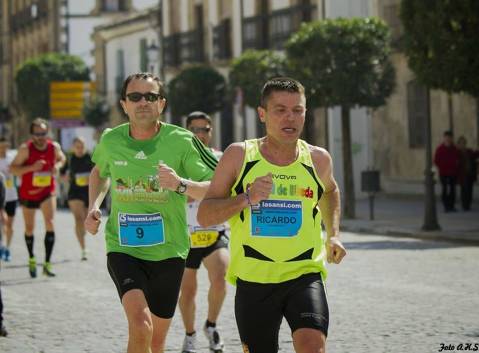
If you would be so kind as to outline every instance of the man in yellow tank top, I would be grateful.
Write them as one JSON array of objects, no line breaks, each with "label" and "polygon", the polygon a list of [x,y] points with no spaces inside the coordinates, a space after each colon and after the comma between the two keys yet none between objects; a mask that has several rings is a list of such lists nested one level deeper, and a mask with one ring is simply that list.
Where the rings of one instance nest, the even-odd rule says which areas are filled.
[{"label": "man in yellow tank top", "polygon": [[[323,281],[326,277],[325,262],[340,263],[346,252],[339,239],[340,199],[338,186],[333,176],[331,157],[325,149],[310,145],[299,139],[304,125],[306,110],[306,101],[304,88],[297,80],[281,77],[267,81],[262,90],[261,103],[258,112],[261,122],[265,124],[266,137],[232,144],[226,150],[216,169],[211,185],[198,210],[198,221],[203,228],[229,220],[231,227],[231,261],[227,273],[227,280],[236,286],[235,315],[244,351],[250,353],[278,353],[278,335],[282,317],[286,318],[292,333],[294,348],[297,353],[324,352],[329,322],[329,310]],[[322,235],[321,223],[325,226],[326,234]]]}]

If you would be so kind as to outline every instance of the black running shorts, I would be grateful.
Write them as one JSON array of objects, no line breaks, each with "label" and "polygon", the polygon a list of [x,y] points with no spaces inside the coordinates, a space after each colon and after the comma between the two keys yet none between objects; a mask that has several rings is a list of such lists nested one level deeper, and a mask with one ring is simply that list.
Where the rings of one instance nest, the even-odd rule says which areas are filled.
[{"label": "black running shorts", "polygon": [[135,289],[139,289],[143,291],[150,310],[153,314],[161,318],[168,319],[173,317],[178,299],[181,281],[184,270],[184,260],[180,258],[171,258],[160,261],[152,261],[142,260],[126,254],[114,252],[110,252],[107,256],[107,264],[110,275],[116,287],[121,300],[124,294],[130,290]]},{"label": "black running shorts", "polygon": [[89,201],[88,187],[80,188],[76,187],[76,188],[71,187],[69,190],[68,195],[68,201],[73,200],[78,200],[83,201],[84,204],[88,209]]},{"label": "black running shorts", "polygon": [[18,200],[12,200],[14,201],[9,201],[5,203],[5,210],[8,216],[10,217],[14,217],[16,213],[17,201]]},{"label": "black running shorts", "polygon": [[296,279],[276,284],[265,284],[242,281],[238,278],[235,300],[235,312],[237,324],[241,340],[244,346],[248,348],[250,353],[278,353],[278,334],[283,317],[285,317],[291,329],[292,333],[299,328],[311,328],[319,330],[327,336],[329,321],[329,312],[326,294],[321,275],[317,273],[312,274],[306,274]]},{"label": "black running shorts", "polygon": [[229,239],[225,232],[221,231],[216,242],[209,246],[204,248],[191,248],[189,252],[188,256],[186,260],[186,267],[192,269],[198,269],[200,266],[203,259],[218,249],[223,248],[228,248]]}]

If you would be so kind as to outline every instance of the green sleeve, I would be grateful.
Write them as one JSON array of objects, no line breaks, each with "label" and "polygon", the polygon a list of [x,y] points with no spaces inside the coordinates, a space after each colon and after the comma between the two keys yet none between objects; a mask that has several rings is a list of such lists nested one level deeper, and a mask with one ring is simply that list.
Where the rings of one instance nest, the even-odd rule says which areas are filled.
[{"label": "green sleeve", "polygon": [[96,165],[100,172],[100,177],[104,178],[108,178],[110,176],[109,163],[110,159],[104,136],[107,131],[105,131],[101,138],[99,143],[95,147],[92,157],[92,162]]},{"label": "green sleeve", "polygon": [[199,181],[210,180],[213,176],[218,161],[212,152],[194,135],[191,140],[191,147],[187,153],[185,158],[183,167],[185,171],[188,178],[195,181]]}]

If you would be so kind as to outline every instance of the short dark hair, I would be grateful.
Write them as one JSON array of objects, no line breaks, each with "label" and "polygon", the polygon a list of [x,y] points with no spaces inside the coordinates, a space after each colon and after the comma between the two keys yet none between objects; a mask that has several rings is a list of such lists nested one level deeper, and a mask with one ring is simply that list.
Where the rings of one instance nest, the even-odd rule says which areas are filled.
[{"label": "short dark hair", "polygon": [[212,124],[212,120],[209,115],[201,111],[195,111],[193,112],[192,112],[187,116],[186,125],[188,127],[190,126],[192,121],[202,119],[202,120],[206,120],[209,124]]},{"label": "short dark hair", "polygon": [[446,130],[443,135],[444,137],[448,136],[449,137],[453,137],[453,132],[450,130]]},{"label": "short dark hair", "polygon": [[267,102],[270,96],[273,92],[282,91],[293,93],[298,93],[304,95],[305,93],[305,89],[303,85],[298,81],[294,79],[287,77],[277,77],[269,80],[265,83],[262,89],[261,94],[260,103],[261,107],[266,108]]},{"label": "short dark hair", "polygon": [[159,88],[158,92],[161,97],[161,98],[165,98],[166,94],[163,83],[162,82],[159,77],[151,73],[147,72],[140,72],[142,73],[137,73],[129,75],[125,80],[122,87],[120,95],[121,99],[122,100],[126,100],[126,93],[128,85],[132,80],[137,79],[146,80],[151,79],[156,82],[157,82]]},{"label": "short dark hair", "polygon": [[38,117],[31,122],[30,127],[30,134],[32,134],[35,126],[41,127],[41,125],[45,125],[48,131],[49,126],[48,122],[45,119]]}]

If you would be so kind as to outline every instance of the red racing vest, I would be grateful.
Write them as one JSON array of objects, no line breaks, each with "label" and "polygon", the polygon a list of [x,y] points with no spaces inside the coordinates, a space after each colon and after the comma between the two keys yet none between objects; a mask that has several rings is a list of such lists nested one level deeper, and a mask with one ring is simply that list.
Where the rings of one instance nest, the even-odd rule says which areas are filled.
[{"label": "red racing vest", "polygon": [[53,143],[51,140],[47,140],[47,145],[46,149],[42,151],[37,149],[34,145],[32,141],[28,141],[27,145],[29,152],[29,156],[23,165],[25,166],[34,164],[38,160],[42,160],[47,161],[42,170],[35,172],[29,172],[22,175],[21,181],[21,185],[19,190],[20,198],[24,200],[35,201],[39,201],[54,193],[55,189],[55,177],[52,173],[56,158],[55,157],[55,148]]}]

